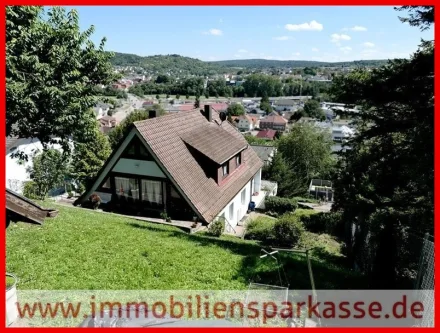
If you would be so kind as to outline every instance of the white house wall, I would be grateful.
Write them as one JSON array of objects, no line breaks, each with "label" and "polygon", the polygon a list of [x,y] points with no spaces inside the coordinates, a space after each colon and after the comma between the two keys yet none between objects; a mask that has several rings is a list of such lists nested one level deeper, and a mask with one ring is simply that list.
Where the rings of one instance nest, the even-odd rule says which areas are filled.
[{"label": "white house wall", "polygon": [[[240,220],[246,215],[251,198],[251,181],[249,181],[240,191],[225,207],[219,214],[219,216],[224,216],[233,228],[235,228]],[[231,204],[234,204],[234,215],[232,218],[229,213]],[[243,204],[241,200],[242,191],[246,189],[246,196]]]},{"label": "white house wall", "polygon": [[[6,188],[10,189],[17,192],[21,194],[23,189],[23,183],[30,180],[29,173],[28,175],[27,168],[33,167],[33,157],[37,154],[43,151],[43,147],[41,143],[38,139],[20,139],[14,146],[14,151],[6,151]],[[28,156],[28,161],[19,162],[19,158],[12,158],[10,153],[20,151],[26,153]],[[61,151],[61,145],[57,144],[51,146],[51,148]]]},{"label": "white house wall", "polygon": [[[240,220],[246,215],[250,202],[252,201],[251,184],[253,184],[254,188],[253,187],[252,192],[260,191],[261,183],[261,168],[256,174],[240,191],[224,208],[218,215],[220,216],[224,216],[234,229]],[[233,202],[234,206],[234,213],[232,217],[230,215],[230,207]],[[242,203],[241,196],[244,189],[246,192],[244,203]]]}]

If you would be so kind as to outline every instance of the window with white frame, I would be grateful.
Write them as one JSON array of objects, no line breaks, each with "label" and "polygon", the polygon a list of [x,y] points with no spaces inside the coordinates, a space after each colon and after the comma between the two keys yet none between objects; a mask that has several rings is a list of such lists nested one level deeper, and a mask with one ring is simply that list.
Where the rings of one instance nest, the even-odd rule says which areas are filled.
[{"label": "window with white frame", "polygon": [[246,200],[246,189],[244,189],[241,193],[241,204],[244,205]]},{"label": "window with white frame", "polygon": [[229,165],[227,161],[224,165],[223,163],[222,169],[223,173],[223,176],[227,176],[229,173]]},{"label": "window with white frame", "polygon": [[234,203],[230,203],[232,204],[229,207],[229,219],[232,220],[233,220],[234,216]]}]

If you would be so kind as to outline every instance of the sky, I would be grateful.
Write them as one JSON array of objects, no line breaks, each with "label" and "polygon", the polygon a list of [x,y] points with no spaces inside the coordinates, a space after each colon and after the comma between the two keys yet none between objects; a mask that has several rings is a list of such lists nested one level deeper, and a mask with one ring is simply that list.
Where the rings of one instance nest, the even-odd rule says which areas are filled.
[{"label": "sky", "polygon": [[111,51],[136,54],[142,56],[165,54],[177,54],[207,61],[242,59],[308,60],[331,62],[374,59],[407,58],[417,49],[421,39],[434,39],[434,28],[424,32],[401,22],[397,16],[406,14],[387,6],[257,6],[253,7],[237,6],[195,6],[190,7],[162,6],[76,6],[67,9],[78,9],[82,31],[94,24],[96,31],[91,39],[98,44],[103,36],[107,38],[106,49]]}]

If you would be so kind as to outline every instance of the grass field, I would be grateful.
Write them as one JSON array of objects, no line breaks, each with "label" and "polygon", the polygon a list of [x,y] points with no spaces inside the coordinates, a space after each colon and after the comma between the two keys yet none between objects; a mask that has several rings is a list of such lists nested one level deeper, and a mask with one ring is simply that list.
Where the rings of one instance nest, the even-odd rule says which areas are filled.
[{"label": "grass field", "polygon": [[[12,224],[7,230],[7,271],[19,277],[18,289],[44,289],[48,290],[71,289],[101,289],[114,290],[137,289],[246,289],[250,281],[268,284],[279,284],[277,266],[272,260],[263,261],[259,260],[260,248],[256,243],[226,236],[214,238],[201,234],[190,235],[171,226],[164,226],[97,212],[45,203],[46,206],[54,206],[61,211],[56,218],[47,218],[43,226],[31,225],[22,223]],[[340,256],[325,248],[315,252],[313,266],[316,287],[323,289],[347,289],[363,287],[363,279],[340,264]],[[310,284],[306,263],[301,255],[282,255],[281,258],[290,283],[290,289],[310,289]]]}]

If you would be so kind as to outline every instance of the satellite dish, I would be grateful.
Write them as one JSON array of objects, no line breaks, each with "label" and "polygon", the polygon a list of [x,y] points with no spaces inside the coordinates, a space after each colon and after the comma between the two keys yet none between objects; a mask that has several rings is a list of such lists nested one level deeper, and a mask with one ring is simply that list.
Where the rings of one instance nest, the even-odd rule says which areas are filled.
[{"label": "satellite dish", "polygon": [[222,122],[226,120],[227,118],[226,112],[222,111],[219,115],[220,119]]}]

